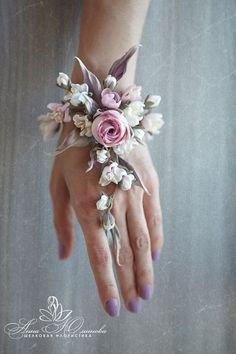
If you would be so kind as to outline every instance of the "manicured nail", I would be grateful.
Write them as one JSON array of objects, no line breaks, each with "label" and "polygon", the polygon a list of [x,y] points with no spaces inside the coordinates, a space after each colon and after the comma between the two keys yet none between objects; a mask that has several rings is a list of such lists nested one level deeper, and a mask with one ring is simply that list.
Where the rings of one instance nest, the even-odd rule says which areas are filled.
[{"label": "manicured nail", "polygon": [[153,292],[153,286],[151,285],[147,285],[143,286],[140,290],[140,295],[143,299],[147,300],[151,299]]},{"label": "manicured nail", "polygon": [[141,311],[142,307],[141,300],[139,300],[136,298],[135,298],[131,300],[128,305],[128,309],[132,312],[135,313],[139,313]]},{"label": "manicured nail", "polygon": [[161,260],[160,259],[161,254],[160,250],[155,250],[157,251],[152,252],[152,257],[153,261]]},{"label": "manicured nail", "polygon": [[119,303],[117,299],[116,298],[112,298],[106,302],[105,306],[106,310],[110,316],[114,317],[115,316],[119,316]]},{"label": "manicured nail", "polygon": [[66,250],[65,246],[63,244],[59,243],[59,250],[58,248],[59,257],[61,260],[65,258],[65,254]]}]

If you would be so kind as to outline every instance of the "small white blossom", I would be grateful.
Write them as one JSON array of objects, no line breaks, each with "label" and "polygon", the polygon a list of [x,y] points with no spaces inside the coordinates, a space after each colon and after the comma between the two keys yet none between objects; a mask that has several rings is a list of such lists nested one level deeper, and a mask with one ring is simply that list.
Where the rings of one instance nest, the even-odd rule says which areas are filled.
[{"label": "small white blossom", "polygon": [[98,149],[100,150],[96,150],[96,154],[97,160],[99,163],[106,163],[104,162],[108,161],[109,155],[108,151],[104,149]]},{"label": "small white blossom", "polygon": [[133,129],[134,134],[134,138],[135,137],[141,141],[142,141],[143,138],[145,134],[145,131],[142,129],[140,129],[136,128],[138,129]]},{"label": "small white blossom", "polygon": [[100,198],[96,203],[96,206],[98,210],[106,210],[109,206],[109,198],[106,194],[102,194]]},{"label": "small white blossom", "polygon": [[148,95],[145,100],[144,105],[145,103],[145,107],[149,108],[153,108],[158,106],[161,100],[161,96],[155,95]]},{"label": "small white blossom", "polygon": [[132,185],[132,183],[135,178],[133,174],[128,174],[124,176],[123,175],[121,182],[119,184],[120,188],[125,191],[130,189]]},{"label": "small white blossom", "polygon": [[115,162],[114,162],[109,165],[104,167],[102,174],[100,178],[99,183],[102,186],[106,186],[112,182],[116,184],[117,184],[121,181],[123,176],[127,174],[126,170],[118,166],[119,165]]},{"label": "small white blossom", "polygon": [[111,75],[108,75],[104,80],[104,87],[106,88],[110,88],[112,90],[116,87],[117,83],[117,81],[115,77]]},{"label": "small white blossom", "polygon": [[125,143],[117,145],[113,147],[114,152],[118,155],[121,155],[128,154],[134,147],[135,146],[139,144],[136,139],[132,138],[129,138]]},{"label": "small white blossom", "polygon": [[67,87],[69,86],[70,82],[70,78],[64,73],[60,72],[58,77],[57,78],[57,84],[60,86],[68,88]]},{"label": "small white blossom", "polygon": [[143,117],[144,107],[144,103],[141,101],[132,101],[123,111],[123,113],[126,118],[127,119],[130,126],[133,127],[139,124],[139,122]]},{"label": "small white blossom", "polygon": [[142,99],[141,94],[142,88],[141,86],[131,85],[123,92],[122,97],[122,102],[131,101],[140,101]]},{"label": "small white blossom", "polygon": [[80,128],[80,135],[83,136],[92,137],[92,132],[91,130],[92,122],[89,120],[87,115],[82,115],[76,114],[73,116],[73,120],[76,127]]},{"label": "small white blossom", "polygon": [[86,108],[88,112],[90,112],[92,107],[92,98],[88,95],[89,89],[87,84],[85,83],[81,85],[79,84],[71,84],[71,88],[70,89],[64,97],[64,101],[68,101],[68,99],[73,106],[77,106],[81,104],[85,105]]},{"label": "small white blossom", "polygon": [[164,121],[162,118],[162,114],[158,113],[150,113],[143,117],[142,124],[146,131],[151,133],[154,134],[159,134],[160,132],[161,127],[164,125]]}]

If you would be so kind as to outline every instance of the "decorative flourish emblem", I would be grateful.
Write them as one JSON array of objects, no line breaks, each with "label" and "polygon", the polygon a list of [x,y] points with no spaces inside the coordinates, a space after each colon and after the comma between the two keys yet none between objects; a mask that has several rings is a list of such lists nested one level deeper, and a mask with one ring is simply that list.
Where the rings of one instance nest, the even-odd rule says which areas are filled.
[{"label": "decorative flourish emblem", "polygon": [[[104,324],[100,329],[82,329],[84,322],[84,318],[81,316],[76,317],[72,317],[72,310],[63,310],[63,307],[61,303],[59,303],[57,297],[53,296],[49,296],[47,300],[48,305],[46,309],[39,309],[40,315],[38,319],[34,318],[28,321],[24,318],[20,318],[17,322],[9,323],[4,326],[4,332],[12,339],[17,339],[33,337],[46,337],[44,338],[53,337],[91,337],[95,334],[105,334],[107,331]],[[35,328],[35,324],[39,324],[37,328]]]},{"label": "decorative flourish emblem", "polygon": [[68,333],[75,333],[78,329],[82,327],[84,322],[84,317],[77,317],[74,319],[71,318],[72,310],[63,310],[62,304],[58,302],[57,298],[54,296],[49,296],[47,301],[48,303],[48,310],[44,309],[40,309],[39,311],[42,315],[38,319],[44,322],[48,322],[49,323],[41,328],[42,332],[47,333],[57,333],[63,330],[65,334]]}]

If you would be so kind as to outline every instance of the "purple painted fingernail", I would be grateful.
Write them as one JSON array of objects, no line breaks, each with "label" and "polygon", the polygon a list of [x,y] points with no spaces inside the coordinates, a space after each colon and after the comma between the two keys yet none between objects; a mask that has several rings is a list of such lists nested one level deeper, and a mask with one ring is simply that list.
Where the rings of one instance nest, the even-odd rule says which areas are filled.
[{"label": "purple painted fingernail", "polygon": [[143,299],[147,300],[151,299],[153,292],[153,286],[151,285],[147,285],[143,286],[140,290],[140,295]]},{"label": "purple painted fingernail", "polygon": [[65,258],[66,249],[64,245],[60,243],[59,242],[58,254],[59,252],[59,257],[61,260]]},{"label": "purple painted fingernail", "polygon": [[112,298],[106,302],[105,306],[106,310],[110,316],[114,317],[115,316],[119,316],[119,303],[117,299],[116,298]]},{"label": "purple painted fingernail", "polygon": [[153,261],[154,261],[160,260],[161,252],[159,250],[155,250],[157,251],[152,252],[152,257]]},{"label": "purple painted fingernail", "polygon": [[128,309],[132,312],[135,313],[139,313],[141,311],[142,307],[141,301],[136,298],[135,298],[131,300],[128,305]]}]

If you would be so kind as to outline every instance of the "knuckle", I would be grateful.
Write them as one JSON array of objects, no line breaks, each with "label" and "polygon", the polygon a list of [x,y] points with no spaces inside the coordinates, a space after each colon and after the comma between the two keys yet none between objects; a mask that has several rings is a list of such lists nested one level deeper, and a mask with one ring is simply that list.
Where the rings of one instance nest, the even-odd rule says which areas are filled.
[{"label": "knuckle", "polygon": [[151,171],[144,171],[143,174],[143,180],[149,188],[149,189],[154,188],[156,190],[158,187],[159,189],[159,181],[157,173],[154,169]]},{"label": "knuckle", "polygon": [[102,283],[102,291],[105,293],[112,293],[110,292],[114,293],[115,290],[116,292],[116,287],[114,283],[109,283],[111,282],[106,283],[106,281],[103,285]]},{"label": "knuckle", "polygon": [[142,233],[142,234],[134,238],[133,244],[135,252],[136,251],[141,251],[143,252],[148,251],[149,247],[150,247],[150,243],[149,236],[147,233]]},{"label": "knuckle", "polygon": [[108,264],[109,260],[109,255],[108,250],[103,247],[93,247],[91,251],[91,260],[93,265],[96,266],[105,266]]},{"label": "knuckle", "polygon": [[159,213],[155,214],[151,214],[148,218],[148,223],[151,228],[159,228],[162,224],[162,215],[160,211]]},{"label": "knuckle", "polygon": [[150,178],[148,184],[147,182],[147,187],[150,193],[152,194],[156,193],[159,189],[159,184],[157,180],[155,179],[157,178]]},{"label": "knuckle", "polygon": [[132,249],[130,247],[124,246],[126,247],[122,247],[120,251],[120,263],[124,265],[129,265],[133,264],[134,257],[133,254]]},{"label": "knuckle", "polygon": [[153,273],[151,268],[146,268],[148,267],[144,268],[143,268],[138,271],[138,275],[137,273],[139,279],[144,280],[148,280],[152,279]]}]

